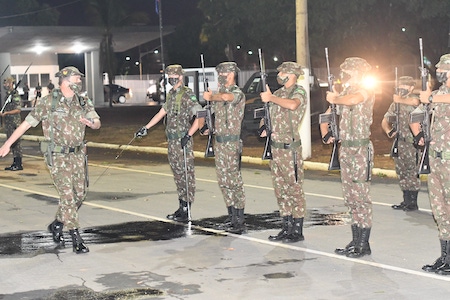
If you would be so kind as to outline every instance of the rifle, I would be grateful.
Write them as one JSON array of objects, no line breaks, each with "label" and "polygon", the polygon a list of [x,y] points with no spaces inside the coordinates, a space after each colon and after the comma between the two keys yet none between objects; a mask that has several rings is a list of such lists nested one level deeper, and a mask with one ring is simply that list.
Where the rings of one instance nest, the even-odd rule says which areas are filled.
[{"label": "rifle", "polygon": [[[27,68],[19,81],[15,86],[13,90],[13,91],[10,92],[0,112],[3,113],[6,106],[10,101],[11,103],[12,96],[13,94],[17,89],[20,85],[27,73],[32,64],[31,62],[30,64]],[[5,70],[6,72],[6,69]]]},{"label": "rifle", "polygon": [[[411,113],[410,118],[410,123],[420,123],[421,125],[424,141],[424,145],[421,157],[419,163],[418,171],[418,175],[425,174],[430,174],[431,171],[429,163],[429,148],[431,140],[430,125],[431,114],[430,111],[430,104],[424,104],[425,108],[423,112],[417,113]],[[422,38],[419,38],[419,42],[421,61],[421,65],[419,68],[421,72],[422,86],[422,91],[426,91],[427,87],[428,71],[424,66],[423,57],[423,49]]]},{"label": "rifle", "polygon": [[[210,101],[207,101],[207,103],[205,107],[205,119],[206,125],[209,130],[208,137],[208,139],[205,152],[205,158],[211,157],[215,157],[213,145],[214,125],[212,117],[211,106],[211,105]],[[203,54],[201,54],[201,62],[203,78],[204,91],[208,91],[208,82],[206,76],[204,60]],[[207,129],[204,126],[201,131],[203,132]]]},{"label": "rifle", "polygon": [[[272,126],[271,123],[269,105],[268,103],[264,103],[264,108],[254,109],[254,119],[260,118],[264,118],[264,125],[257,131],[260,135],[265,129],[266,133],[266,138],[264,150],[262,157],[262,160],[272,160],[271,141]],[[261,49],[258,49],[260,71],[262,92],[266,92],[266,79],[267,75],[265,71],[265,67]]]},{"label": "rifle", "polygon": [[[330,109],[330,113],[324,113],[319,115],[319,123],[329,123],[329,130],[327,134],[324,138],[324,140],[334,136],[333,146],[329,164],[328,170],[340,170],[339,153],[339,132],[338,121],[339,123],[337,112],[336,104],[331,104]],[[331,74],[330,69],[329,63],[328,48],[325,48],[325,52],[327,68],[327,75],[328,85],[329,91],[333,91],[334,80],[334,76]]]},{"label": "rifle", "polygon": [[[393,128],[392,127],[392,132],[396,132],[396,133],[391,150],[391,157],[398,157],[398,151],[399,131],[399,127],[400,105],[399,103],[395,103],[395,111],[394,122],[392,122]],[[396,66],[395,71],[395,94],[398,94],[398,71]]]}]

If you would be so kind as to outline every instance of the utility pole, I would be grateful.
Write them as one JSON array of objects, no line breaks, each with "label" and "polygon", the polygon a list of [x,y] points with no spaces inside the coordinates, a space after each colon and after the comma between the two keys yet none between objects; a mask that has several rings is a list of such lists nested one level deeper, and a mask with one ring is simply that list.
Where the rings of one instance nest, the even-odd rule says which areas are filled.
[{"label": "utility pole", "polygon": [[296,62],[301,65],[305,74],[299,78],[298,83],[304,87],[308,95],[307,108],[299,130],[303,147],[302,148],[302,155],[304,159],[311,157],[311,133],[310,110],[310,76],[311,70],[309,54],[308,29],[307,0],[296,0]]},{"label": "utility pole", "polygon": [[303,67],[310,69],[309,47],[308,36],[308,21],[307,4],[307,0],[296,0],[296,58],[297,62]]}]

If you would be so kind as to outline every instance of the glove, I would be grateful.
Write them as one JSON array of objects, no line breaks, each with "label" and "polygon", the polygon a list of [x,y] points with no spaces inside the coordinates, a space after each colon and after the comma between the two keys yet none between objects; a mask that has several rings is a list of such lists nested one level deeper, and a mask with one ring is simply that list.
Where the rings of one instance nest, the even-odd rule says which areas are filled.
[{"label": "glove", "polygon": [[191,137],[187,132],[186,135],[182,138],[181,139],[181,146],[182,148],[186,147],[186,146],[188,142]]},{"label": "glove", "polygon": [[147,135],[147,128],[144,126],[138,130],[134,135],[135,137],[140,138],[141,138]]}]

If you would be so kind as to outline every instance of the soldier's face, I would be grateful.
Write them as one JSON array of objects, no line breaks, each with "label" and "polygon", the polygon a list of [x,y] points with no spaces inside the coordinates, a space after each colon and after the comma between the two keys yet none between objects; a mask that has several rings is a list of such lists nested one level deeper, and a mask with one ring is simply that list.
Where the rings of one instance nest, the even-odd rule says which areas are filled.
[{"label": "soldier's face", "polygon": [[437,70],[436,68],[436,76],[438,81],[443,84],[447,86],[448,87],[450,87],[450,79],[449,81],[450,75],[450,71],[441,69],[442,68],[438,68]]}]

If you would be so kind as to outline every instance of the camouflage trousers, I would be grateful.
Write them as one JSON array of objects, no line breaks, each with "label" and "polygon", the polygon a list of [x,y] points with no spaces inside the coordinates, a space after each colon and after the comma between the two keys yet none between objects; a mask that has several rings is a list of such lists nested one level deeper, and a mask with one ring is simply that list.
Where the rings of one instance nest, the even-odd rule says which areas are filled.
[{"label": "camouflage trousers", "polygon": [[356,224],[360,227],[365,228],[372,228],[372,203],[370,195],[370,187],[371,173],[373,166],[373,147],[371,141],[369,145],[357,147],[340,147],[339,160],[340,158],[341,177],[343,193],[345,204],[349,209],[352,220],[352,224]]},{"label": "camouflage trousers", "polygon": [[430,154],[429,159],[431,172],[428,176],[428,190],[431,209],[439,231],[439,239],[444,240],[450,240],[450,167],[450,160],[443,160],[439,158],[433,158]]},{"label": "camouflage trousers", "polygon": [[398,157],[394,157],[396,173],[399,179],[399,185],[402,191],[418,191],[420,188],[420,180],[417,175],[417,149],[410,143],[400,140],[399,139],[398,146]]},{"label": "camouflage trousers", "polygon": [[[21,142],[21,138],[19,138],[12,144],[11,148],[12,154],[13,152],[13,157],[22,157],[22,151]],[[18,126],[14,121],[7,120],[6,122],[5,120],[5,129],[7,137],[8,138],[11,136]]]},{"label": "camouflage trousers", "polygon": [[58,209],[56,213],[56,219],[63,223],[68,230],[75,229],[80,227],[79,223],[78,210],[82,204],[86,196],[87,190],[85,159],[85,155],[83,151],[78,153],[60,154],[53,154],[52,166],[49,166],[50,174],[59,195],[59,202]]},{"label": "camouflage trousers", "polygon": [[[304,173],[303,168],[302,149],[301,145],[295,149],[279,149],[272,148],[272,152],[273,158],[270,163],[272,179],[274,189],[281,217],[291,215],[295,218],[302,218],[305,216],[306,208],[305,194],[303,188]],[[298,174],[297,181],[295,180],[295,176],[293,154],[293,150],[297,151],[297,168]]]},{"label": "camouflage trousers", "polygon": [[234,142],[217,142],[214,144],[215,160],[217,180],[227,207],[234,207],[238,209],[245,209],[245,194],[243,184],[242,175],[240,169],[240,141],[236,141]]},{"label": "camouflage trousers", "polygon": [[187,200],[186,186],[186,182],[185,161],[183,148],[181,146],[180,139],[174,139],[168,141],[168,161],[172,171],[178,195],[178,199],[188,202],[194,202],[195,192],[196,188],[195,175],[194,164],[193,143],[191,138],[186,145],[186,155],[188,191],[188,198]]}]

